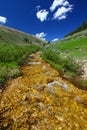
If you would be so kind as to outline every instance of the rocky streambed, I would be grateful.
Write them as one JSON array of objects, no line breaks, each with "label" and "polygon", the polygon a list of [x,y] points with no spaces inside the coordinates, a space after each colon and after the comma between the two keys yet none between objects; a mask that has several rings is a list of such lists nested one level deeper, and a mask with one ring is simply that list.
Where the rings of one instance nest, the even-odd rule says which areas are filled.
[{"label": "rocky streambed", "polygon": [[38,52],[30,56],[28,64],[22,67],[22,69],[23,75],[17,78],[10,80],[7,84],[7,86],[5,90],[0,95],[1,99],[0,100],[0,130],[52,130],[86,130],[87,128],[87,91],[82,90],[78,88],[68,81],[62,78],[58,72],[50,66],[50,65],[40,58],[40,52]]}]

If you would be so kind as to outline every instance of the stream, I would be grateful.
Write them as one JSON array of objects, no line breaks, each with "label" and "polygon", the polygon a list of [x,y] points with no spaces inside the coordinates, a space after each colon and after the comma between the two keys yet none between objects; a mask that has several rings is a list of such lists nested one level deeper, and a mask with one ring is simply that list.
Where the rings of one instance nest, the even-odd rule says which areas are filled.
[{"label": "stream", "polygon": [[46,62],[40,57],[41,53],[42,52],[38,52],[34,54],[33,54],[29,57],[29,61],[27,65],[25,65],[21,68],[23,73],[23,75],[17,78],[9,80],[7,84],[6,89],[1,93],[0,106],[0,130],[52,130],[87,130],[87,91],[82,90],[78,88],[68,81],[62,78],[58,72],[58,71],[53,68]]}]

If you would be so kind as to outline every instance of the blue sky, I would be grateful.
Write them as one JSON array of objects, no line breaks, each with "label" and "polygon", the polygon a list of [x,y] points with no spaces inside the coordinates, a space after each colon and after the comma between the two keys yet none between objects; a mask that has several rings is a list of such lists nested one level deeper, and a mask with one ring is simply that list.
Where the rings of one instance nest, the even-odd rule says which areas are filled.
[{"label": "blue sky", "polygon": [[44,39],[50,41],[55,41],[55,40],[63,38],[64,36],[76,28],[81,25],[82,21],[86,21],[87,19],[87,0],[0,0],[0,24],[20,30],[30,34],[36,35],[36,36]]}]

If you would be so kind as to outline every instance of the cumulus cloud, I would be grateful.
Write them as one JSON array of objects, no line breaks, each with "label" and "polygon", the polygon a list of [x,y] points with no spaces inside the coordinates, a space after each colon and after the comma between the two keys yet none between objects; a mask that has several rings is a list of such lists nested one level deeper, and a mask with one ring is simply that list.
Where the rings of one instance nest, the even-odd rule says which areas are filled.
[{"label": "cumulus cloud", "polygon": [[45,40],[45,36],[47,36],[47,34],[43,32],[39,33],[38,32],[35,36],[44,40]]},{"label": "cumulus cloud", "polygon": [[58,19],[59,20],[67,19],[65,18],[68,16],[65,15],[61,15],[63,16],[59,16]]},{"label": "cumulus cloud", "polygon": [[48,35],[43,32],[39,33],[37,33],[36,36],[41,38],[47,36],[45,35]]},{"label": "cumulus cloud", "polygon": [[64,1],[63,6],[70,6],[69,2],[68,1]]},{"label": "cumulus cloud", "polygon": [[50,11],[54,11],[57,7],[63,5],[63,4],[65,0],[54,0],[50,8]]},{"label": "cumulus cloud", "polygon": [[58,9],[54,14],[53,19],[57,19],[62,20],[60,19],[65,19],[67,15],[67,13],[72,11],[72,7],[65,7],[63,6],[59,8]]},{"label": "cumulus cloud", "polygon": [[54,0],[50,8],[51,13],[52,12],[56,9],[58,10],[54,13],[53,18],[54,19],[56,19],[61,20],[66,19],[67,15],[67,13],[72,11],[73,7],[73,5],[71,5],[67,0]]},{"label": "cumulus cloud", "polygon": [[51,41],[53,42],[58,41],[60,39],[56,38]]},{"label": "cumulus cloud", "polygon": [[37,18],[40,19],[41,22],[45,21],[46,19],[47,21],[47,17],[49,13],[50,12],[46,11],[46,9],[43,9],[39,11],[36,13]]},{"label": "cumulus cloud", "polygon": [[73,9],[73,5],[72,5],[67,1],[69,0],[53,0],[53,2],[50,7],[49,10],[51,11],[48,11],[45,9],[40,10],[40,6],[39,5],[35,8],[37,8],[37,12],[36,15],[38,19],[40,19],[41,22],[46,21],[49,14],[49,13],[53,13],[53,16],[52,21],[53,19],[56,20],[54,19],[61,20],[68,18],[67,17],[67,13],[72,11]]},{"label": "cumulus cloud", "polygon": [[56,8],[60,8],[60,6],[63,7],[61,6],[67,7],[68,5],[69,8],[73,6],[71,5],[70,4],[67,0],[54,0],[50,8],[50,11],[53,12]]},{"label": "cumulus cloud", "polygon": [[1,24],[5,24],[7,22],[7,18],[2,16],[0,16],[0,22]]}]

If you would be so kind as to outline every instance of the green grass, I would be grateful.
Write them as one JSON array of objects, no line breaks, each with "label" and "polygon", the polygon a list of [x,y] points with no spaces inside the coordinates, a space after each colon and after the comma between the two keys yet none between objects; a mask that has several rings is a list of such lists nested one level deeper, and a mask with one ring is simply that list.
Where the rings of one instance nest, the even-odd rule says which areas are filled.
[{"label": "green grass", "polygon": [[9,79],[9,78],[17,76],[21,74],[20,68],[18,64],[16,62],[12,62],[10,63],[0,63],[0,82],[1,84],[5,84],[7,79]]},{"label": "green grass", "polygon": [[44,46],[43,45],[43,44],[45,41],[44,42],[40,39],[32,35],[19,31],[15,29],[9,28],[4,26],[0,26],[0,85],[1,87],[3,83],[4,85],[8,79],[14,77],[19,76],[17,75],[21,75],[21,73],[20,66],[25,63],[26,60],[29,55],[37,51]]},{"label": "green grass", "polygon": [[86,88],[87,84],[87,82],[82,81],[81,77],[82,73],[82,69],[83,61],[86,60],[87,60],[87,37],[82,37],[84,38],[77,38],[66,41],[65,39],[65,41],[63,40],[56,43],[51,44],[49,47],[44,49],[43,52],[42,56],[44,60],[45,59],[48,62],[64,76],[64,77],[69,79],[70,80],[74,81],[75,84],[77,82],[76,80],[78,79],[78,86],[80,86],[80,85],[85,88]]},{"label": "green grass", "polygon": [[5,84],[7,80],[8,79],[14,77],[15,77],[21,74],[20,66],[25,63],[25,61],[30,54],[35,52],[39,50],[41,48],[38,46],[29,45],[27,46],[18,46],[14,44],[2,44],[4,43],[0,44],[0,84]]},{"label": "green grass", "polygon": [[4,43],[9,44],[9,43],[19,45],[29,45],[30,44],[37,45],[41,46],[44,42],[40,39],[32,35],[19,31],[15,29],[9,28],[4,26],[0,26],[0,43]]},{"label": "green grass", "polygon": [[46,50],[48,51],[44,51],[42,56],[44,59],[50,63],[51,63],[52,66],[55,66],[53,67],[57,69],[64,74],[67,73],[65,74],[69,73],[75,76],[76,74],[76,76],[81,74],[80,68],[81,66],[81,64],[76,62],[73,58],[72,56],[72,58],[69,56],[65,57],[61,56],[63,55],[57,54],[51,50]]},{"label": "green grass", "polygon": [[51,45],[49,48],[53,50],[55,50],[55,49],[60,51],[61,53],[61,55],[69,56],[75,58],[82,59],[86,59],[87,55],[87,37],[82,37],[84,38],[79,38],[73,39],[66,41],[62,40],[64,41],[60,41]]},{"label": "green grass", "polygon": [[81,48],[82,49],[86,48],[87,50],[87,38],[85,37],[86,38],[73,39],[66,42],[64,42],[61,44],[60,42],[59,46],[61,51],[65,51],[67,48],[71,50],[74,50],[76,46],[77,47],[80,49]]},{"label": "green grass", "polygon": [[62,52],[66,55],[67,55],[66,51],[69,50],[69,51],[68,55],[72,57],[77,58],[80,60],[80,59],[84,59],[82,60],[86,59],[87,55],[87,37],[83,37],[85,38],[82,38],[70,40],[61,44],[61,43],[58,45],[61,52]]}]

